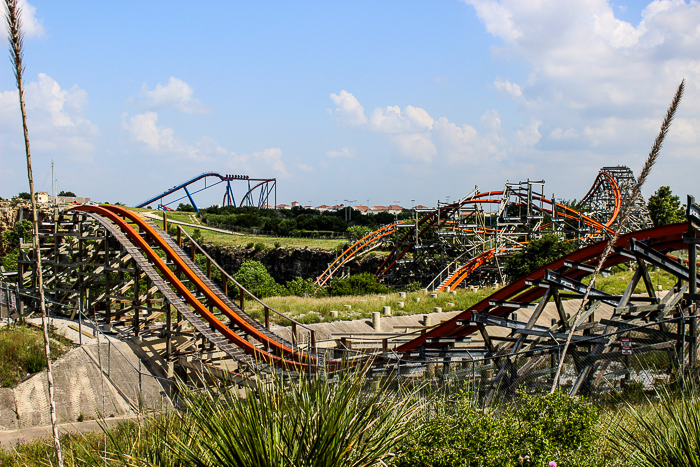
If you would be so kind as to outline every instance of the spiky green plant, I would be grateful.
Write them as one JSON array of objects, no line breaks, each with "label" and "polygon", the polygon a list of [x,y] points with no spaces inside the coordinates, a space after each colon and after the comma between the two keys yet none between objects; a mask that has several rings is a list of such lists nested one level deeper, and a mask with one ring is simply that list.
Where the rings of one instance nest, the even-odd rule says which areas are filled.
[{"label": "spiky green plant", "polygon": [[165,437],[178,458],[192,465],[203,466],[223,465],[234,466],[371,466],[392,455],[393,447],[406,436],[417,412],[420,401],[408,394],[395,393],[385,386],[375,387],[366,385],[367,367],[339,374],[336,381],[320,378],[303,377],[290,383],[275,375],[270,382],[256,390],[231,391],[222,396],[210,389],[199,393],[183,387],[182,394],[186,410],[177,416],[183,424],[188,423],[196,427],[191,435],[196,437],[196,442],[180,435]]},{"label": "spiky green plant", "polygon": [[423,399],[415,392],[399,392],[387,386],[367,383],[369,366],[342,372],[331,380],[304,376],[292,380],[276,375],[254,389],[237,390],[218,385],[197,391],[181,383],[180,393],[183,410],[147,419],[142,425],[128,424],[117,430],[107,430],[108,453],[105,458],[86,442],[69,454],[69,465],[79,458],[82,465],[115,465],[171,467],[188,466],[292,466],[296,467],[375,466],[392,457],[396,446],[421,425],[417,421]]},{"label": "spiky green plant", "polygon": [[638,406],[628,404],[627,415],[620,423],[618,429],[612,432],[611,444],[615,447],[619,455],[630,459],[631,463],[656,467],[667,466],[700,466],[700,398],[696,385],[686,381],[678,394],[671,393],[666,387],[656,390],[657,400],[648,399],[646,403]]}]

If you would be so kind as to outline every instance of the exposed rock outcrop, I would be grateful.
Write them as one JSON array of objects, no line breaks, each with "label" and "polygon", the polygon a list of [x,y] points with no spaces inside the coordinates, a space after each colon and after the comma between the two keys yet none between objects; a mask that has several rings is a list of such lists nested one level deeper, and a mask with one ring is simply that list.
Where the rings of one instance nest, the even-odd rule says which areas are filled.
[{"label": "exposed rock outcrop", "polygon": [[[230,274],[234,274],[245,261],[252,260],[260,261],[277,282],[283,284],[297,277],[316,279],[337,256],[334,252],[307,248],[301,249],[287,248],[283,247],[258,251],[240,246],[233,246],[225,247],[210,245],[202,245],[210,256]],[[370,272],[374,273],[383,261],[383,257],[377,256],[370,256],[348,262],[343,271],[349,271],[352,275],[364,272]]]}]

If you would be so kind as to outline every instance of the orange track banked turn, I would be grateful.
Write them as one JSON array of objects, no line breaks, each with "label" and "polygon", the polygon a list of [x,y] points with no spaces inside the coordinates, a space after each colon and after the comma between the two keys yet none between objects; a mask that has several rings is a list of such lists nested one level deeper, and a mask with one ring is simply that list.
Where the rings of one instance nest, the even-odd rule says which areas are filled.
[{"label": "orange track banked turn", "polygon": [[[301,369],[315,362],[315,357],[304,354],[270,338],[253,327],[232,310],[209,289],[170,246],[138,215],[123,208],[112,206],[91,206],[85,205],[72,208],[76,211],[92,212],[109,219],[124,232],[162,274],[165,280],[171,284],[185,301],[203,318],[226,338],[245,352],[261,361],[289,369]],[[176,266],[208,301],[212,305],[219,309],[228,318],[248,334],[260,342],[273,352],[258,347],[236,333],[220,320],[201,302],[192,293],[149,245],[139,233],[120,216],[130,219],[158,245]]]}]

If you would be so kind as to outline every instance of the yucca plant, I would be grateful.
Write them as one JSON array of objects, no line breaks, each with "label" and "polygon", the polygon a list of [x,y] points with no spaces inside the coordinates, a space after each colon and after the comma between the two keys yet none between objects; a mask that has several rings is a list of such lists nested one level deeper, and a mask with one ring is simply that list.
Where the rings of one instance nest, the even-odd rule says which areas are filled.
[{"label": "yucca plant", "polygon": [[665,387],[656,390],[657,400],[648,399],[645,404],[636,406],[628,404],[626,417],[621,420],[618,429],[612,432],[611,442],[616,448],[619,454],[629,458],[633,462],[640,465],[657,466],[700,466],[700,399],[697,388],[692,382],[685,382],[678,393],[674,394]]},{"label": "yucca plant", "polygon": [[[120,465],[175,467],[187,465],[200,466],[272,466],[316,467],[351,466],[358,467],[378,465],[394,455],[394,448],[416,428],[418,415],[423,399],[417,392],[399,392],[386,385],[369,384],[367,378],[369,365],[337,374],[332,380],[302,376],[291,380],[276,374],[254,389],[239,390],[216,386],[196,390],[183,384],[179,387],[183,410],[148,419],[142,426],[131,425],[118,432],[108,430],[108,446],[107,464]],[[100,454],[87,448],[79,455],[86,465],[100,464]]]},{"label": "yucca plant", "polygon": [[179,415],[181,425],[196,426],[190,436],[196,436],[196,442],[177,434],[167,437],[167,442],[177,457],[192,465],[203,466],[223,465],[230,466],[324,466],[371,466],[392,455],[393,448],[406,436],[417,414],[420,400],[415,394],[397,393],[386,386],[372,387],[366,383],[368,366],[339,374],[333,381],[323,378],[311,378],[304,376],[290,382],[275,374],[268,384],[256,390],[230,391],[221,396],[219,391],[209,390],[199,393],[183,386],[182,393],[185,410]]}]

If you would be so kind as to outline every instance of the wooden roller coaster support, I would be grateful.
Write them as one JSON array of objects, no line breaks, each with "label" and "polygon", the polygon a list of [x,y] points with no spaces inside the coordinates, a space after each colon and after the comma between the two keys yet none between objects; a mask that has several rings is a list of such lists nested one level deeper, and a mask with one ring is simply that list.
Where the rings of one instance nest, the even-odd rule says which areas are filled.
[{"label": "wooden roller coaster support", "polygon": [[308,326],[303,324],[267,305],[246,289],[225,271],[182,227],[177,225],[177,236],[180,241],[184,236],[190,243],[190,249],[193,260],[195,259],[195,253],[198,252],[205,257],[207,264],[207,274],[211,279],[211,267],[213,266],[221,273],[224,293],[227,293],[228,287],[228,281],[232,282],[239,290],[239,306],[241,310],[245,311],[246,296],[263,307],[265,320],[264,321],[266,329],[270,330],[270,312],[275,314],[291,323],[291,330],[292,342],[295,346],[298,345],[298,328],[300,327],[310,334],[308,343],[311,351],[316,352],[317,344],[316,331]]}]

